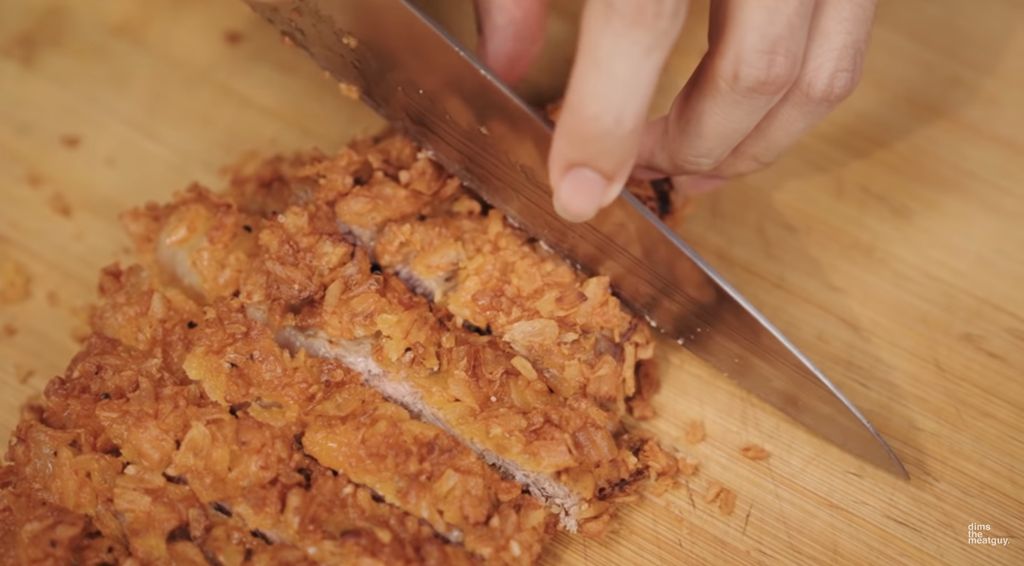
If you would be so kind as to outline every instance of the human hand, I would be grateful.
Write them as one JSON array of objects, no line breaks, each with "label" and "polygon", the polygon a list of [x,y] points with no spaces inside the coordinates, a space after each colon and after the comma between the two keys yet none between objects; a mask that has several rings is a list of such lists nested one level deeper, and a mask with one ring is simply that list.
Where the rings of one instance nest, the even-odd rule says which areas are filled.
[{"label": "human hand", "polygon": [[[688,0],[587,0],[583,12],[576,55],[549,154],[549,175],[554,192],[554,208],[569,221],[586,221],[614,200],[631,174],[641,178],[672,177],[678,189],[698,193],[717,187],[727,179],[759,170],[776,160],[781,153],[853,91],[859,79],[874,12],[875,0],[711,0],[708,51],[675,99],[668,114],[649,122],[647,115],[657,81],[686,16]],[[548,0],[476,0],[481,32],[481,57],[504,81],[514,82],[523,77],[540,50]]]}]

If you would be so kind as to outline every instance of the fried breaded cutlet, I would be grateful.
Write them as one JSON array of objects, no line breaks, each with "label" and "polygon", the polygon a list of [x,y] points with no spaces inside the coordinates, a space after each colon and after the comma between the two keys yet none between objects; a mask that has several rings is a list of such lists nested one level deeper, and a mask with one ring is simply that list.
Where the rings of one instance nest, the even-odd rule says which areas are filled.
[{"label": "fried breaded cutlet", "polygon": [[654,347],[648,328],[612,296],[607,278],[584,276],[517,230],[400,135],[355,142],[333,157],[316,152],[264,160],[235,174],[223,194],[193,186],[165,205],[149,205],[124,216],[139,253],[137,265],[104,269],[90,337],[64,374],[50,381],[41,400],[26,408],[0,474],[0,540],[8,563],[330,563],[386,564],[533,563],[557,525],[593,536],[603,534],[617,504],[644,490],[673,484],[680,460],[623,419],[648,416],[656,380],[648,364]]}]

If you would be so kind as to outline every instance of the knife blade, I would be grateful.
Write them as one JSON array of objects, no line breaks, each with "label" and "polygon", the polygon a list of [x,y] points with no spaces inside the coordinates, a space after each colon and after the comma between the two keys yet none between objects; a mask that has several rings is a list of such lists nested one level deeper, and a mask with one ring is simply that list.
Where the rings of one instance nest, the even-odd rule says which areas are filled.
[{"label": "knife blade", "polygon": [[674,232],[627,192],[587,223],[575,224],[562,220],[552,208],[545,163],[551,139],[551,124],[507,88],[413,4],[405,0],[248,0],[249,5],[341,82],[357,89],[363,101],[435,154],[436,159],[517,224],[586,271],[608,275],[618,296],[652,323],[745,388],[827,440],[854,455],[902,478],[908,477],[905,468],[871,423],[802,352]]}]

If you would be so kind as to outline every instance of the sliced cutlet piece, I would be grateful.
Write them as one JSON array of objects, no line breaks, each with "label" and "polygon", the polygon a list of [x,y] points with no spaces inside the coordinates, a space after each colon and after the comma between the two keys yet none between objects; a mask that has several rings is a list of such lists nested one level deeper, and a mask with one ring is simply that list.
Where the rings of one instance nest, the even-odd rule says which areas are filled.
[{"label": "sliced cutlet piece", "polygon": [[379,228],[388,222],[430,213],[439,207],[444,207],[454,196],[465,194],[460,181],[448,174],[407,138],[391,133],[371,139],[358,140],[331,156],[316,152],[274,157],[242,163],[232,171],[227,196],[245,212],[271,218],[292,206],[305,206],[312,203],[336,203],[335,213],[345,231],[362,241],[371,242]]},{"label": "sliced cutlet piece", "polygon": [[397,278],[386,274],[374,274],[365,252],[356,250],[345,277],[329,284],[322,302],[308,302],[292,315],[294,323],[281,325],[280,335],[284,342],[322,357],[335,359],[360,372],[367,383],[420,417],[451,432],[501,470],[559,509],[563,526],[573,532],[586,520],[602,518],[616,496],[634,491],[643,478],[674,473],[675,459],[668,457],[649,461],[645,456],[659,454],[654,447],[640,454],[652,442],[630,436],[608,413],[583,396],[564,398],[552,393],[529,363],[503,348],[496,338],[449,327],[437,321],[425,300],[409,291]]},{"label": "sliced cutlet piece", "polygon": [[[129,452],[149,446],[171,448],[173,437],[184,449],[199,446],[208,451],[260,438],[254,428],[259,422],[280,431],[274,444],[254,447],[239,454],[267,456],[291,446],[295,438],[319,463],[380,494],[385,500],[428,522],[439,532],[484,559],[497,563],[530,563],[536,559],[553,525],[553,517],[539,500],[523,493],[519,484],[503,479],[473,452],[440,429],[412,419],[407,412],[365,385],[358,375],[336,363],[308,357],[303,352],[293,355],[279,346],[265,325],[246,316],[240,301],[229,296],[204,306],[200,315],[186,298],[175,301],[153,286],[139,267],[121,271],[111,268],[104,277],[104,304],[96,326],[131,336],[156,336],[155,344],[179,344],[165,353],[167,367],[184,369],[187,383],[195,382],[218,409],[210,418],[194,417],[182,441],[182,425],[170,418],[139,430],[119,431],[118,424],[133,419],[105,418],[114,432],[146,442],[122,442],[122,449]],[[188,478],[202,500],[228,502],[252,490],[232,475],[216,484],[235,489],[228,493],[214,491],[196,475],[214,473],[202,466],[217,459],[201,453],[168,463],[166,450],[154,466]],[[274,470],[273,461],[244,465],[243,469]],[[157,436],[166,424],[178,427],[176,434]],[[151,304],[161,305],[158,316],[146,315]],[[222,419],[229,411],[236,419]]]},{"label": "sliced cutlet piece", "polygon": [[469,551],[493,563],[531,563],[537,558],[555,519],[538,499],[524,493],[514,481],[504,480],[472,451],[436,426],[415,420],[403,409],[364,384],[360,376],[338,363],[309,357],[303,350],[293,355],[276,343],[273,335],[262,323],[246,318],[238,301],[231,300],[206,310],[208,314],[195,330],[195,344],[183,361],[187,375],[202,385],[209,398],[267,424],[280,427],[293,424],[301,428],[302,449],[322,465],[343,473],[354,482],[371,488],[385,500],[425,520],[449,540],[462,543]]},{"label": "sliced cutlet piece", "polygon": [[492,332],[537,369],[549,387],[565,399],[582,393],[610,411],[623,412],[627,399],[637,394],[636,364],[653,357],[654,343],[646,323],[626,311],[611,290],[606,276],[586,277],[508,223],[502,214],[494,209],[485,214],[474,201],[455,202],[449,214],[389,223],[379,233],[373,250],[375,259],[382,268],[395,274],[454,315],[456,323]]},{"label": "sliced cutlet piece", "polygon": [[[55,428],[75,424],[66,420],[58,424],[48,421],[57,412],[49,406],[49,397],[61,392],[48,390],[46,398],[27,408],[16,428],[0,493],[0,533],[17,533],[16,543],[3,548],[26,557],[25,563],[47,563],[43,558],[67,557],[54,563],[120,563],[131,557],[142,563],[205,563],[204,556],[217,558],[221,563],[239,563],[226,558],[265,554],[265,542],[254,537],[240,523],[215,514],[180,479],[170,477],[143,464],[132,463],[135,454],[123,453],[110,437],[100,439],[93,434],[107,432],[86,422],[83,427]],[[79,355],[75,364],[94,368],[118,364],[109,341],[95,340]],[[299,563],[312,564],[300,550],[282,543],[271,555],[292,557]],[[95,373],[74,372],[90,380],[123,373],[127,367]],[[145,405],[145,398],[154,391],[142,385],[129,396]],[[80,397],[83,403],[102,413],[101,405],[112,400]],[[170,411],[157,409],[150,404],[149,419],[161,419]],[[44,535],[49,538],[40,547],[32,548],[27,543]],[[148,420],[121,423],[124,428],[147,426]],[[112,447],[102,452],[94,450],[106,443]],[[129,355],[122,364],[134,363],[136,357]],[[74,401],[66,398],[61,408]],[[93,346],[98,359],[91,359]]]},{"label": "sliced cutlet piece", "polygon": [[[592,523],[585,531],[598,531],[606,522],[611,499],[636,490],[643,479],[672,477],[677,461],[662,451],[655,441],[628,434],[616,418],[581,395],[567,399],[552,393],[530,364],[505,348],[498,339],[451,328],[438,321],[429,304],[392,275],[375,273],[365,251],[343,241],[328,219],[332,212],[323,203],[289,208],[274,219],[262,221],[256,230],[257,254],[244,263],[250,269],[238,275],[242,301],[246,303],[250,317],[275,328],[280,341],[295,348],[303,348],[320,357],[334,359],[358,372],[367,383],[418,416],[447,430],[560,511],[562,526],[575,531],[583,521]],[[185,258],[175,264],[189,266],[188,249],[199,249],[188,239],[155,238],[158,258]],[[180,280],[212,281],[223,289],[221,276],[205,275]],[[177,226],[164,225],[159,233],[178,234]],[[193,294],[209,296],[213,288],[193,290]],[[182,241],[188,245],[182,250],[174,250]],[[201,231],[189,237],[203,239]]]},{"label": "sliced cutlet piece", "polygon": [[[324,387],[321,372],[288,371],[300,364],[283,354],[266,333],[262,344],[248,334],[254,325],[243,316],[219,315],[212,307],[197,317],[197,306],[180,297],[177,305],[138,268],[107,268],[101,285],[104,300],[93,320],[99,332],[113,328],[151,348],[144,351],[101,335],[92,336],[65,375],[51,382],[38,420],[75,428],[64,434],[77,449],[91,452],[75,459],[57,450],[56,458],[29,452],[15,461],[46,468],[52,476],[33,472],[28,476],[47,483],[36,492],[58,492],[61,505],[97,516],[97,520],[116,517],[128,532],[132,553],[163,561],[165,531],[187,499],[254,534],[256,545],[300,548],[305,562],[337,563],[363,560],[400,564],[462,564],[477,560],[460,545],[445,544],[426,522],[378,499],[373,491],[319,464],[301,450],[304,421],[294,418],[313,403]],[[216,378],[217,372],[206,370],[215,352],[224,354],[217,367],[225,371],[235,369],[249,380]],[[58,441],[37,441],[27,432],[19,450],[44,450]],[[86,471],[92,483],[67,483]],[[233,397],[251,394],[250,401],[233,403]],[[193,381],[193,372],[216,374]]]},{"label": "sliced cutlet piece", "polygon": [[0,548],[4,549],[4,564],[82,564],[121,563],[130,556],[123,540],[103,534],[89,516],[71,511],[52,502],[46,494],[35,491],[29,482],[25,480],[21,469],[12,463],[0,466]]},{"label": "sliced cutlet piece", "polygon": [[[384,268],[399,275],[407,285],[451,312],[457,324],[465,323],[478,331],[492,331],[532,365],[542,368],[541,377],[562,397],[583,393],[607,409],[621,414],[628,403],[641,407],[634,416],[649,417],[648,391],[637,391],[637,364],[652,358],[654,345],[648,325],[625,310],[611,291],[607,277],[586,277],[512,225],[497,211],[483,212],[484,206],[460,187],[459,182],[402,136],[388,135],[377,141],[361,141],[329,158],[320,154],[267,160],[235,175],[230,193],[241,207],[278,215],[291,204],[309,208],[332,207],[340,229],[362,245],[371,247],[371,256]],[[641,385],[656,387],[653,371]]]}]

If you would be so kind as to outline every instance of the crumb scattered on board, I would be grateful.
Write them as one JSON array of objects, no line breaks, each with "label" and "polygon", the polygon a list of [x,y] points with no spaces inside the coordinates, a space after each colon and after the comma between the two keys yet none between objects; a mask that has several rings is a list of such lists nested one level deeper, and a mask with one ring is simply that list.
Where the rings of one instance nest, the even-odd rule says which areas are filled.
[{"label": "crumb scattered on board", "polygon": [[742,447],[740,451],[745,458],[756,461],[765,460],[769,458],[770,454],[766,449],[759,445],[755,444],[747,444]]},{"label": "crumb scattered on board", "polygon": [[698,461],[685,457],[678,458],[678,465],[681,476],[690,477],[695,476],[699,469],[700,465]]},{"label": "crumb scattered on board", "polygon": [[39,173],[34,171],[29,171],[26,175],[25,179],[26,183],[31,190],[37,190],[44,184],[45,180],[43,176]]},{"label": "crumb scattered on board", "polygon": [[59,139],[60,143],[67,149],[76,149],[81,143],[81,137],[75,134],[63,134]]},{"label": "crumb scattered on board", "polygon": [[713,503],[720,495],[724,487],[722,484],[716,481],[711,481],[708,485],[707,491],[705,497],[705,501],[708,503]]},{"label": "crumb scattered on board", "polygon": [[18,364],[14,364],[14,373],[16,380],[19,384],[25,384],[37,373],[34,369],[25,367]]},{"label": "crumb scattered on board", "polygon": [[338,86],[340,93],[348,98],[355,100],[359,100],[361,92],[358,86],[348,83],[343,82],[339,82]]},{"label": "crumb scattered on board", "polygon": [[88,305],[84,306],[71,306],[70,312],[75,321],[70,329],[70,335],[73,340],[78,343],[83,343],[91,334],[91,329],[89,322],[92,307]]},{"label": "crumb scattered on board", "polygon": [[227,44],[232,46],[237,45],[243,41],[244,35],[239,31],[235,29],[228,29],[223,32],[223,39]]},{"label": "crumb scattered on board", "polygon": [[71,205],[63,194],[59,192],[54,192],[47,201],[49,208],[55,213],[66,218],[70,218],[73,211]]},{"label": "crumb scattered on board", "polygon": [[687,423],[684,434],[684,438],[687,443],[692,445],[702,442],[706,437],[706,433],[704,423],[698,420],[694,420]]},{"label": "crumb scattered on board", "polygon": [[724,487],[718,499],[718,505],[720,513],[724,516],[730,516],[734,512],[737,498],[735,492]]},{"label": "crumb scattered on board", "polygon": [[0,305],[18,303],[27,299],[30,295],[31,278],[24,265],[14,259],[0,256]]},{"label": "crumb scattered on board", "polygon": [[705,498],[705,502],[710,503],[717,503],[720,513],[724,516],[729,516],[734,512],[737,498],[736,493],[727,488],[717,481],[713,481],[709,483]]},{"label": "crumb scattered on board", "polygon": [[358,39],[350,34],[346,33],[341,40],[343,44],[351,49],[356,49],[359,43]]}]

